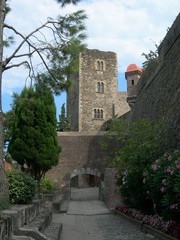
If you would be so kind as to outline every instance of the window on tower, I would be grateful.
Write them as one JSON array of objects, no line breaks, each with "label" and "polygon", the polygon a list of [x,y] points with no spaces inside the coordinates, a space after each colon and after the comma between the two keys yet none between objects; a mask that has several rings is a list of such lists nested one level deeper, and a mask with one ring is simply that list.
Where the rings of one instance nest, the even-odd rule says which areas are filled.
[{"label": "window on tower", "polygon": [[105,70],[105,66],[104,61],[101,60],[97,60],[96,63],[96,67],[95,67],[97,71],[104,71]]},{"label": "window on tower", "polygon": [[134,85],[134,80],[132,80],[132,85]]},{"label": "window on tower", "polygon": [[97,82],[96,92],[99,93],[104,93],[104,83],[102,82]]},{"label": "window on tower", "polygon": [[100,109],[98,108],[93,110],[94,112],[94,119],[103,119],[103,109]]}]

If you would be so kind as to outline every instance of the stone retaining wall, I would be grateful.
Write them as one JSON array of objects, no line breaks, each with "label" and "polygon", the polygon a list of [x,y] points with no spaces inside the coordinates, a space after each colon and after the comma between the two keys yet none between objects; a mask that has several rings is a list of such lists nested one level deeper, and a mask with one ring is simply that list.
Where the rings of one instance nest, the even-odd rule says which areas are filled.
[{"label": "stone retaining wall", "polygon": [[10,240],[12,237],[14,231],[30,222],[37,216],[40,211],[40,202],[38,201],[34,202],[32,203],[34,204],[22,205],[13,205],[8,209],[4,210],[0,212],[0,240]]}]

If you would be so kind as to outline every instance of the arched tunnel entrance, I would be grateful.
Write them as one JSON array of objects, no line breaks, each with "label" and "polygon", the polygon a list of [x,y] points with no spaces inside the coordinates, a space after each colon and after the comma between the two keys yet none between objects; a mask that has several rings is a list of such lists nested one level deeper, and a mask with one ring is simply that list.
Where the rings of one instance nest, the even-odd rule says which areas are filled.
[{"label": "arched tunnel entrance", "polygon": [[86,168],[83,168],[79,169],[75,169],[71,175],[70,180],[70,199],[79,200],[85,200],[94,199],[94,200],[99,198],[99,193],[100,185],[102,178],[102,174],[96,169]]}]

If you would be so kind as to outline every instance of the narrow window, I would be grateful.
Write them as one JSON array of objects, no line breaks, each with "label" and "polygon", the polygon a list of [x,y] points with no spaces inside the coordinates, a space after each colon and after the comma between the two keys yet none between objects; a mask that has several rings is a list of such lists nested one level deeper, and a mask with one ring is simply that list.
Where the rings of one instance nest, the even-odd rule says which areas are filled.
[{"label": "narrow window", "polygon": [[100,71],[103,71],[103,61],[101,61],[100,64]]},{"label": "narrow window", "polygon": [[99,94],[100,90],[100,82],[98,82],[97,85],[97,91]]},{"label": "narrow window", "polygon": [[96,112],[96,109],[94,109],[94,116],[95,120],[97,116]]},{"label": "narrow window", "polygon": [[100,117],[100,109],[97,109],[97,119],[101,118]]},{"label": "narrow window", "polygon": [[104,83],[100,82],[97,82],[96,91],[96,92],[100,93],[104,93]]},{"label": "narrow window", "polygon": [[103,110],[101,108],[100,113],[100,119],[103,119]]},{"label": "narrow window", "polygon": [[101,64],[100,61],[97,61],[97,70],[101,71],[100,70],[101,68]]},{"label": "narrow window", "polygon": [[134,85],[134,80],[132,80],[132,85]]},{"label": "narrow window", "polygon": [[97,61],[97,70],[99,71],[103,71],[104,69],[104,62],[102,61]]},{"label": "narrow window", "polygon": [[104,83],[101,82],[100,85],[100,92],[103,93],[104,93]]}]

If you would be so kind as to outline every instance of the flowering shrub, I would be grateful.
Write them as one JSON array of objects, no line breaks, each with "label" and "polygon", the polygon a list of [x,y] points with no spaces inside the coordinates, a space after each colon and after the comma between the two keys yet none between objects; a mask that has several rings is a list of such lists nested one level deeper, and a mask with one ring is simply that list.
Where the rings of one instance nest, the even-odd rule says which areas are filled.
[{"label": "flowering shrub", "polygon": [[152,209],[152,202],[149,198],[148,200],[146,193],[146,189],[143,183],[143,175],[142,177],[143,170],[137,167],[135,168],[129,168],[119,174],[118,178],[117,183],[120,187],[121,196],[123,197],[123,201],[124,203],[132,208],[134,208],[142,210],[148,214],[153,212]]},{"label": "flowering shrub", "polygon": [[115,210],[123,213],[131,217],[148,225],[149,225],[154,228],[162,231],[166,233],[176,237],[180,237],[180,223],[171,220],[167,221],[162,217],[156,214],[154,215],[146,215],[136,209],[132,208],[130,208],[127,206],[117,206],[115,209]]},{"label": "flowering shrub", "polygon": [[148,170],[143,173],[144,177],[143,182],[146,188],[147,197],[153,200],[155,213],[156,212],[167,219],[178,220],[180,215],[180,151],[175,151],[172,153],[167,153],[153,163]]}]

